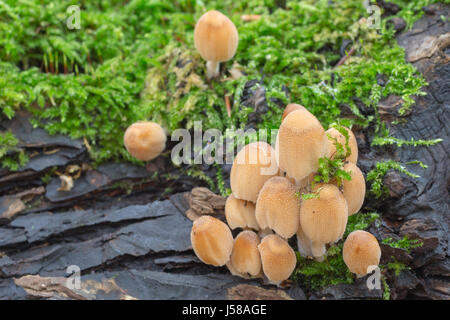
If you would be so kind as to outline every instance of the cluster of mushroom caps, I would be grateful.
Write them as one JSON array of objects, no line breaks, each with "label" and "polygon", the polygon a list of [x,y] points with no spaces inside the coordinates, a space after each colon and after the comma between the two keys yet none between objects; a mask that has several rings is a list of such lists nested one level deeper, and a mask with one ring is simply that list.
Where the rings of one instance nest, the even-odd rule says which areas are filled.
[{"label": "cluster of mushroom caps", "polygon": [[[336,152],[336,141],[342,145],[346,145],[346,139],[335,127],[325,131],[317,118],[301,105],[289,104],[285,109],[277,137],[275,151],[269,144],[260,141],[248,144],[238,152],[233,163],[230,179],[232,193],[226,201],[225,214],[227,224],[216,218],[209,216],[203,216],[194,221],[191,232],[191,241],[194,252],[202,262],[215,266],[227,266],[232,274],[245,278],[267,277],[269,283],[278,284],[290,277],[296,266],[296,254],[287,241],[293,236],[297,237],[298,250],[302,256],[323,261],[326,253],[326,245],[340,241],[346,228],[348,216],[357,213],[362,206],[365,195],[365,182],[363,174],[356,165],[358,152],[356,140],[351,130],[346,129],[349,134],[348,145],[351,150],[343,169],[351,175],[351,180],[344,180],[340,186],[337,182],[310,184],[317,170],[319,157],[333,158]],[[375,237],[367,232],[359,230],[353,232],[348,236],[343,248],[343,258],[350,271],[360,276],[367,274],[369,266],[378,265],[381,253],[379,245]],[[318,196],[302,200],[299,195],[312,192]],[[243,229],[234,239],[230,229]]]}]

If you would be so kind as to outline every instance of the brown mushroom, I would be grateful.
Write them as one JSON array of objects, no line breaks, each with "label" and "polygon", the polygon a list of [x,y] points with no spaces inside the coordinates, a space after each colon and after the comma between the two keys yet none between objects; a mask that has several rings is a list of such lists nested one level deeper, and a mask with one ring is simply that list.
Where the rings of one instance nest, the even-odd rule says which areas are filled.
[{"label": "brown mushroom", "polygon": [[286,240],[274,234],[275,235],[268,235],[264,237],[258,247],[261,257],[263,271],[265,275],[271,283],[278,285],[283,281],[289,278],[293,271],[296,265],[296,257],[295,253]]},{"label": "brown mushroom", "polygon": [[194,252],[200,260],[206,264],[217,266],[223,266],[229,261],[233,246],[233,237],[229,228],[227,225],[218,219],[207,215],[204,215],[193,222],[193,225],[191,231],[191,242]]},{"label": "brown mushroom", "polygon": [[262,270],[261,259],[258,247],[260,240],[259,236],[254,231],[246,230],[238,234],[234,241],[234,244],[230,260],[227,266],[232,274],[245,278],[253,278],[262,276]]},{"label": "brown mushroom", "polygon": [[342,188],[342,192],[347,202],[348,206],[348,214],[352,215],[358,212],[361,208],[363,204],[365,196],[366,190],[366,186],[364,176],[360,169],[353,162],[349,162],[344,165],[343,170],[349,172],[351,176],[351,180],[343,179]]},{"label": "brown mushroom", "polygon": [[229,227],[233,230],[237,228],[250,228],[256,230],[260,230],[255,216],[255,204],[252,202],[235,198],[232,194],[226,199],[225,210],[225,216]]},{"label": "brown mushroom", "polygon": [[270,145],[264,142],[255,142],[247,145],[239,151],[234,160],[230,175],[230,183],[233,195],[239,199],[250,201],[256,203],[257,197],[260,190],[266,181],[272,177],[278,174],[278,169],[276,165],[275,156],[273,151]]},{"label": "brown mushroom", "polygon": [[124,135],[124,144],[128,152],[134,157],[139,160],[145,161],[149,161],[159,156],[165,148],[166,140],[166,134],[160,125],[154,122],[145,121],[141,121],[135,123],[128,127]]},{"label": "brown mushroom", "polygon": [[303,200],[301,204],[300,215],[300,223],[305,234],[311,240],[312,252],[314,257],[319,261],[323,260],[325,253],[325,244],[334,242],[340,238],[344,232],[348,217],[348,207],[345,198],[336,186],[331,184],[319,184],[314,187],[313,191],[317,193],[318,197]]},{"label": "brown mushroom", "polygon": [[[348,141],[351,154],[345,159],[353,163],[357,163],[358,157],[358,148],[356,139],[352,131],[344,126],[349,135],[349,139]],[[345,151],[347,151],[346,146],[346,139],[344,135],[340,133],[337,129],[333,128],[329,128],[325,133],[331,137],[337,140],[337,142],[343,146]],[[333,159],[336,153],[336,148],[335,143],[332,139],[328,138],[327,142],[328,146],[328,152],[327,156],[331,159]]]},{"label": "brown mushroom", "polygon": [[291,103],[287,105],[283,113],[282,118],[282,122],[287,116],[287,115],[293,111],[297,110],[301,110],[305,109],[304,107],[298,104]]},{"label": "brown mushroom", "polygon": [[360,277],[366,275],[369,271],[369,266],[378,266],[380,261],[381,251],[378,241],[371,233],[361,230],[356,230],[349,234],[349,235],[344,243],[343,250],[343,259],[350,271]]},{"label": "brown mushroom", "polygon": [[232,59],[236,52],[239,40],[237,29],[231,20],[226,16],[220,12],[215,10],[211,10],[202,15],[202,17],[197,21],[194,32],[194,42],[196,48],[200,54],[207,62],[207,79],[219,76],[219,70],[220,62],[224,62]]},{"label": "brown mushroom", "polygon": [[300,200],[296,194],[297,190],[295,187],[287,178],[276,176],[266,181],[263,187],[260,191],[257,199],[255,212],[257,222],[261,229],[269,228],[275,231],[277,234],[286,239],[292,237],[297,232],[299,224]]},{"label": "brown mushroom", "polygon": [[277,138],[276,152],[277,160],[280,170],[284,171],[290,177],[296,179],[296,184],[300,184],[302,180],[313,172],[317,171],[319,158],[324,156],[327,151],[327,138],[324,130],[317,118],[304,108],[290,112],[283,121],[280,127]]}]

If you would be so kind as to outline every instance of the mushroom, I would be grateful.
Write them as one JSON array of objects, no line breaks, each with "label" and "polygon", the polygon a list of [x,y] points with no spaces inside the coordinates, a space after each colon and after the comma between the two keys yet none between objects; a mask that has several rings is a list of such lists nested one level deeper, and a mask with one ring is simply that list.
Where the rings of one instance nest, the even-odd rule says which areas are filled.
[{"label": "mushroom", "polygon": [[225,210],[225,216],[229,227],[233,230],[237,228],[250,228],[256,230],[260,230],[255,216],[255,204],[251,202],[239,199],[231,195],[226,199]]},{"label": "mushroom", "polygon": [[317,118],[304,108],[292,111],[288,114],[281,124],[277,138],[276,149],[276,157],[280,170],[284,171],[290,177],[295,179],[296,184],[300,184],[302,180],[313,172],[317,171],[319,158],[325,156],[327,149],[327,138],[324,130]]},{"label": "mushroom", "polygon": [[366,190],[366,186],[364,176],[360,169],[353,162],[348,162],[343,166],[343,170],[349,172],[351,176],[351,180],[343,179],[342,190],[343,195],[347,201],[348,207],[348,214],[352,215],[358,212],[361,208],[363,204]]},{"label": "mushroom", "polygon": [[256,203],[257,197],[260,190],[268,179],[278,174],[278,169],[276,166],[275,155],[270,145],[261,141],[248,144],[238,152],[233,163],[230,175],[230,183],[233,196],[239,199],[250,201]]},{"label": "mushroom", "polygon": [[287,115],[293,111],[297,110],[301,110],[305,109],[304,107],[298,104],[291,103],[287,105],[283,113],[282,118],[282,122],[287,116]]},{"label": "mushroom", "polygon": [[202,15],[200,19],[197,21],[194,32],[194,41],[196,49],[207,63],[207,78],[210,79],[219,75],[219,70],[220,62],[224,62],[230,60],[235,55],[238,44],[238,32],[232,21],[226,16],[220,12],[215,10],[211,10]]},{"label": "mushroom", "polygon": [[[358,157],[358,148],[356,139],[352,131],[344,126],[349,135],[349,141],[348,141],[351,154],[345,160],[355,163],[357,163]],[[337,129],[333,128],[329,128],[325,133],[331,137],[336,139],[338,143],[340,143],[343,147],[346,152],[346,139],[344,135],[340,133]],[[328,146],[328,151],[327,158],[333,159],[336,153],[336,148],[335,143],[332,139],[328,138],[327,142]]]},{"label": "mushroom", "polygon": [[311,240],[307,237],[302,228],[301,224],[299,222],[299,227],[296,234],[298,250],[301,256],[306,257],[311,257],[313,256],[312,251],[312,247]]},{"label": "mushroom", "polygon": [[356,230],[349,234],[343,246],[343,260],[351,272],[356,274],[359,278],[371,271],[367,269],[371,266],[378,266],[380,261],[381,251],[378,241],[371,233],[361,230]]},{"label": "mushroom", "polygon": [[207,215],[204,215],[193,222],[193,225],[191,231],[191,242],[194,252],[200,260],[206,264],[217,266],[223,266],[229,261],[233,246],[233,237],[229,228],[227,225],[218,219]]},{"label": "mushroom", "polygon": [[313,191],[319,196],[302,201],[300,212],[300,224],[305,234],[311,241],[311,247],[313,256],[319,261],[323,261],[325,253],[325,244],[333,242],[339,239],[344,233],[348,217],[348,207],[345,198],[336,186],[331,184],[319,184],[314,187]]},{"label": "mushroom", "polygon": [[166,135],[162,127],[158,124],[154,122],[144,121],[134,123],[128,127],[124,135],[124,144],[128,152],[134,157],[139,160],[145,161],[149,161],[159,156],[165,148],[166,140]]},{"label": "mushroom", "polygon": [[258,249],[261,256],[262,266],[265,276],[269,279],[270,283],[278,285],[283,281],[289,278],[293,271],[296,265],[296,256],[294,250],[289,246],[288,242],[277,235],[268,235],[262,239],[261,243],[258,245]]},{"label": "mushroom", "polygon": [[260,191],[257,200],[255,213],[258,224],[261,229],[269,228],[275,231],[277,234],[286,239],[291,237],[298,231],[299,221],[300,201],[296,194],[297,190],[293,184],[288,179],[284,177],[275,176],[266,181],[263,187]]},{"label": "mushroom", "polygon": [[260,240],[259,236],[254,231],[246,230],[238,234],[234,241],[233,249],[231,255],[230,260],[227,264],[228,270],[234,275],[245,278],[253,278],[262,276],[262,270],[261,259],[258,247]]}]

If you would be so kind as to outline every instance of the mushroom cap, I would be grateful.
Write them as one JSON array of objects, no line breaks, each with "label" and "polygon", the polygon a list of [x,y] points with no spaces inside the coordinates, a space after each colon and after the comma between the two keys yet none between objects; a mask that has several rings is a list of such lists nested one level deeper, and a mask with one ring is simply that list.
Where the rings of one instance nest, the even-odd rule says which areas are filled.
[{"label": "mushroom cap", "polygon": [[277,136],[276,157],[279,167],[282,171],[286,172],[288,176],[293,178],[298,182],[313,172],[317,171],[319,158],[327,154],[327,137],[323,128],[317,118],[304,108],[290,112],[283,121],[281,125]]},{"label": "mushroom cap", "polygon": [[287,116],[287,115],[293,111],[297,110],[301,110],[305,109],[302,105],[291,103],[287,105],[283,113],[282,118],[282,122]]},{"label": "mushroom cap", "polygon": [[314,187],[314,192],[318,192],[319,197],[302,201],[300,211],[300,223],[305,234],[311,241],[324,244],[336,241],[343,235],[347,223],[348,215],[348,207],[345,198],[336,186],[331,184],[319,184]]},{"label": "mushroom cap", "polygon": [[211,10],[202,15],[200,19],[197,21],[194,32],[194,40],[195,46],[202,58],[208,61],[224,62],[230,60],[235,54],[238,44],[238,32],[232,21],[226,16],[220,12],[215,10]]},{"label": "mushroom cap", "polygon": [[230,260],[233,269],[240,275],[248,275],[255,277],[260,275],[262,266],[260,254],[258,250],[258,246],[260,242],[259,236],[254,232],[249,230],[245,230],[238,234],[234,241],[234,244]]},{"label": "mushroom cap", "polygon": [[262,141],[248,144],[238,152],[233,163],[230,175],[230,183],[233,195],[239,199],[250,201],[256,203],[258,194],[266,181],[272,177],[278,174],[278,169],[276,173],[270,174],[274,170],[270,170],[271,166],[276,166],[275,155],[270,145]]},{"label": "mushroom cap", "polygon": [[128,152],[134,157],[139,160],[148,161],[153,159],[160,155],[165,148],[166,140],[166,135],[162,127],[158,123],[146,121],[142,121],[131,124],[127,129],[124,135],[124,144]]},{"label": "mushroom cap", "polygon": [[[349,145],[351,153],[346,159],[346,160],[357,164],[358,156],[358,147],[356,139],[352,131],[348,128],[344,127],[349,134]],[[332,137],[337,139],[338,143],[342,144],[345,150],[345,145],[346,141],[345,136],[341,134],[338,130],[334,128],[330,128],[324,133],[328,134]],[[331,139],[327,139],[328,149],[327,157],[328,157],[332,160],[336,152],[336,147]]]},{"label": "mushroom cap", "polygon": [[233,230],[237,228],[250,228],[256,230],[260,230],[255,216],[255,204],[249,201],[238,199],[231,194],[226,200],[225,209],[225,216],[229,227]]},{"label": "mushroom cap", "polygon": [[229,261],[233,246],[233,237],[228,226],[220,220],[210,216],[204,215],[193,222],[193,225],[191,231],[191,242],[194,252],[200,260],[206,264],[217,266],[223,266]]},{"label": "mushroom cap", "polygon": [[269,228],[275,231],[277,234],[286,239],[294,235],[297,231],[299,226],[300,200],[296,195],[297,190],[295,187],[286,177],[275,176],[266,181],[258,196],[256,204],[256,219],[261,229]]},{"label": "mushroom cap", "polygon": [[349,234],[343,246],[343,260],[351,272],[361,276],[367,274],[367,268],[372,265],[377,266],[379,265],[381,254],[381,250],[378,241],[371,233],[361,230],[356,230]]},{"label": "mushroom cap", "polygon": [[262,266],[265,275],[271,282],[277,284],[289,278],[293,271],[296,265],[296,256],[294,250],[289,245],[287,241],[274,234],[275,235],[268,235],[264,237],[258,247],[259,252],[261,256]]},{"label": "mushroom cap", "polygon": [[360,169],[353,162],[349,162],[344,165],[343,170],[351,173],[351,180],[343,179],[342,192],[347,202],[348,206],[348,214],[352,215],[358,212],[361,208],[363,204],[365,196],[366,190],[366,186],[364,176]]}]

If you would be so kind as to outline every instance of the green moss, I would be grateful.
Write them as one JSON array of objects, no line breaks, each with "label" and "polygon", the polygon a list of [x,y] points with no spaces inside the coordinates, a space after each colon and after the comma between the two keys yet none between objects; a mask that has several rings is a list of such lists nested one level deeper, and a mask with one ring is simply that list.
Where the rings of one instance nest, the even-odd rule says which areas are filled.
[{"label": "green moss", "polygon": [[[28,108],[35,116],[33,124],[47,129],[51,134],[58,133],[67,134],[75,138],[86,138],[91,147],[91,156],[98,163],[112,158],[132,160],[122,146],[123,132],[128,125],[139,119],[153,119],[159,121],[170,131],[179,127],[189,128],[195,120],[202,120],[205,129],[214,127],[220,129],[244,127],[251,109],[240,105],[244,85],[250,79],[262,79],[270,109],[262,118],[261,128],[278,128],[282,109],[273,101],[301,103],[317,116],[326,127],[340,117],[340,106],[346,103],[358,118],[342,123],[348,126],[352,123],[367,125],[378,117],[362,117],[355,103],[355,98],[367,105],[375,105],[380,98],[393,94],[401,96],[408,107],[412,104],[412,96],[421,94],[420,88],[426,83],[414,68],[404,60],[404,51],[396,44],[392,31],[386,29],[384,19],[379,33],[358,23],[360,18],[368,15],[360,1],[348,0],[331,2],[324,0],[287,1],[285,9],[279,7],[277,1],[263,0],[231,1],[209,1],[179,0],[170,2],[157,0],[109,1],[83,1],[81,8],[81,30],[69,30],[65,24],[67,7],[78,2],[69,0],[58,1],[42,0],[15,1],[7,0],[1,3],[0,12],[4,18],[0,24],[0,108],[5,117],[12,118],[17,108]],[[235,61],[246,75],[238,79],[227,78],[209,83],[204,82],[204,63],[193,47],[193,29],[196,21],[206,9],[220,9],[236,23],[240,36],[239,47],[235,59],[225,64],[228,71]],[[434,1],[397,1],[402,10],[397,14],[406,18],[409,24],[419,17],[421,7]],[[338,50],[344,39],[353,40],[356,51],[343,66],[333,68],[339,58]],[[262,14],[260,21],[243,22],[240,18],[243,13]],[[381,73],[389,78],[387,85],[381,88],[376,83],[376,76]],[[229,96],[232,104],[232,116],[228,117],[225,106],[225,95]],[[176,63],[185,60],[184,66]]]},{"label": "green moss", "polygon": [[416,239],[409,239],[409,236],[405,236],[401,239],[396,241],[391,238],[389,238],[383,239],[382,243],[392,247],[395,248],[405,249],[409,254],[411,250],[412,249],[417,248],[422,246],[423,244],[422,240]]},{"label": "green moss", "polygon": [[[386,196],[390,193],[387,188],[383,183],[383,179],[386,174],[389,170],[395,170],[408,176],[412,178],[416,178],[421,177],[416,174],[412,173],[405,168],[402,164],[396,161],[392,160],[386,160],[388,161],[380,162],[376,163],[375,168],[368,172],[366,177],[367,181],[371,183],[371,187],[369,193],[377,198],[381,198]],[[416,164],[423,168],[427,168],[427,166],[420,161],[415,160],[405,163],[408,164]]]}]

